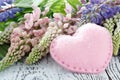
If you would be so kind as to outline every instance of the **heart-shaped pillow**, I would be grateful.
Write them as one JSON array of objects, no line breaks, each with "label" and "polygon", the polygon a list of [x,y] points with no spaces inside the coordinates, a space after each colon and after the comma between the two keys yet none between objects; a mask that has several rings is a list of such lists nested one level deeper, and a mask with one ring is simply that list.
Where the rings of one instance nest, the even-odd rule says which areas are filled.
[{"label": "heart-shaped pillow", "polygon": [[50,48],[50,52],[53,59],[65,68],[74,72],[87,73],[98,73],[105,70],[105,69],[109,63],[111,59],[113,50],[112,39],[110,34],[108,30],[103,27],[102,27],[95,24],[89,23],[80,27],[73,36],[65,35],[60,36],[54,39],[51,44]]}]

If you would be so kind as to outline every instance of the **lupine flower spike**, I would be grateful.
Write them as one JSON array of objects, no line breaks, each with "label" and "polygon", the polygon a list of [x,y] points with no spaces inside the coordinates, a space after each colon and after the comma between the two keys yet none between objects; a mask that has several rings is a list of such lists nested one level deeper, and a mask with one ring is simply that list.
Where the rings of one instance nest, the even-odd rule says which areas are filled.
[{"label": "lupine flower spike", "polygon": [[0,33],[0,45],[4,44],[5,43],[9,43],[10,42],[10,38],[11,34],[12,33],[14,28],[18,26],[17,25],[15,22],[11,22],[9,26],[7,27],[6,28],[3,32]]},{"label": "lupine flower spike", "polygon": [[10,39],[11,43],[10,47],[7,54],[0,62],[0,71],[3,70],[13,64],[15,63],[13,62],[15,62],[22,58],[23,55],[24,57],[25,53],[31,52],[30,51],[32,48],[33,47],[37,44],[38,44],[39,41],[45,32],[48,24],[49,20],[47,17],[39,19],[41,12],[39,8],[34,8],[34,9],[33,13],[31,13],[25,14],[24,18],[26,19],[25,22],[26,23],[22,23],[18,24],[19,26],[13,30],[12,34]]},{"label": "lupine flower spike", "polygon": [[113,42],[114,51],[113,49],[113,55],[116,56],[119,54],[120,42],[120,14],[119,13],[112,18],[106,20],[104,24],[104,25],[110,32],[112,36]]},{"label": "lupine flower spike", "polygon": [[47,31],[44,36],[40,41],[38,45],[37,45],[33,48],[31,53],[30,54],[28,58],[27,56],[26,62],[27,64],[31,64],[36,62],[36,60],[37,62],[39,58],[40,60],[43,56],[47,56],[46,55],[49,51],[49,47],[52,40],[56,37],[60,35],[61,33],[60,29],[56,26],[51,27],[50,25],[48,29],[47,30]]},{"label": "lupine flower spike", "polygon": [[44,56],[46,56],[49,51],[49,48],[51,43],[53,39],[62,34],[67,34],[71,35],[72,34],[76,31],[77,27],[75,23],[73,22],[72,21],[71,14],[66,15],[66,16],[65,18],[62,14],[56,13],[54,13],[53,17],[54,15],[54,21],[49,23],[49,26],[45,34],[41,40],[40,38],[39,44],[34,47],[27,58],[26,61],[27,64],[32,64],[39,60],[40,59]]},{"label": "lupine flower spike", "polygon": [[115,2],[114,1],[108,0],[90,0],[90,3],[84,4],[86,5],[82,7],[79,12],[80,17],[81,21],[85,21],[82,23],[88,23],[89,22],[99,24],[101,25],[105,19],[107,19],[111,18],[119,12],[120,12],[120,6],[118,5],[114,5],[110,4]]}]

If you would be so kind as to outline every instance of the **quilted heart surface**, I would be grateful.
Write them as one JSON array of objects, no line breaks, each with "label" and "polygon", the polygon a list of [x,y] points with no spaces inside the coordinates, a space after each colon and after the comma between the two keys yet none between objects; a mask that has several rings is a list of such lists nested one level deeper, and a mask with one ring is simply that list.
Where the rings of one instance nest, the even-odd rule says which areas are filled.
[{"label": "quilted heart surface", "polygon": [[104,71],[105,69],[108,65],[111,59],[113,50],[112,39],[110,34],[108,30],[103,27],[97,25],[95,24],[89,23],[80,27],[73,36],[67,35],[63,35],[56,38],[52,41],[50,48],[50,52],[53,59],[62,66],[67,69],[73,72],[86,73],[98,73]]}]

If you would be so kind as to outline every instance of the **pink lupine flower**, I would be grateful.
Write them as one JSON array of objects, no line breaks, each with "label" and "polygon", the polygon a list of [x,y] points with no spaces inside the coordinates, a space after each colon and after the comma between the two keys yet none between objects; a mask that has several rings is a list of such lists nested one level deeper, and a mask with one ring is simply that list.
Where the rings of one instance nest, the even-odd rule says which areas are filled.
[{"label": "pink lupine flower", "polygon": [[70,14],[72,13],[70,13],[65,16],[67,17],[64,17],[63,21],[65,22],[71,20],[72,15]]},{"label": "pink lupine flower", "polygon": [[50,27],[54,27],[56,25],[55,22],[50,22],[49,25]]},{"label": "pink lupine flower", "polygon": [[21,35],[21,36],[25,38],[27,36],[27,32],[25,31],[23,31]]},{"label": "pink lupine flower", "polygon": [[31,38],[31,42],[32,46],[33,46],[37,45],[40,39],[40,37],[36,37],[32,39]]},{"label": "pink lupine flower", "polygon": [[73,10],[70,4],[66,4],[65,12],[68,14],[73,12],[71,11]]},{"label": "pink lupine flower", "polygon": [[27,29],[31,29],[33,25],[33,15],[29,13],[28,13],[24,15],[25,20],[26,18],[25,23],[25,28]]},{"label": "pink lupine flower", "polygon": [[47,25],[50,21],[48,17],[44,17],[43,19],[38,19],[37,22],[34,23],[34,26],[38,26],[41,25],[39,26],[43,25],[43,26]]},{"label": "pink lupine flower", "polygon": [[69,23],[65,23],[63,26],[63,28],[68,28],[69,27]]},{"label": "pink lupine flower", "polygon": [[54,13],[53,15],[54,17],[54,19],[57,23],[60,19],[61,22],[63,18],[63,15],[59,13]]},{"label": "pink lupine flower", "polygon": [[40,26],[38,25],[42,24],[42,19],[38,19],[37,22],[34,23],[34,26]]},{"label": "pink lupine flower", "polygon": [[26,19],[30,18],[30,13],[26,13],[24,16],[25,20]]},{"label": "pink lupine flower", "polygon": [[61,29],[63,25],[62,21],[58,21],[58,25]]},{"label": "pink lupine flower", "polygon": [[14,37],[16,38],[11,38],[11,43],[16,43],[20,41],[20,38],[18,37]]},{"label": "pink lupine flower", "polygon": [[23,30],[22,31],[21,27],[18,27],[14,29],[13,32],[14,35],[13,36],[12,34],[13,38],[17,36],[20,36]]},{"label": "pink lupine flower", "polygon": [[32,9],[34,9],[32,13],[33,17],[33,21],[37,21],[40,17],[41,12],[40,8],[36,7],[34,8]]},{"label": "pink lupine flower", "polygon": [[29,45],[24,45],[26,46],[22,46],[24,47],[24,51],[27,52],[29,52],[31,48],[30,47]]},{"label": "pink lupine flower", "polygon": [[40,36],[44,34],[46,32],[42,29],[38,30],[33,30],[34,37],[35,36],[37,36],[35,37]]},{"label": "pink lupine flower", "polygon": [[48,21],[50,21],[48,17],[44,17],[42,20],[42,24],[45,25],[48,23],[50,22]]},{"label": "pink lupine flower", "polygon": [[42,14],[44,17],[49,11],[49,7],[46,7],[44,11],[43,10]]},{"label": "pink lupine flower", "polygon": [[33,25],[33,15],[29,13],[28,13],[26,14],[25,14],[24,18],[26,19],[25,22],[25,28],[27,29],[31,29]]},{"label": "pink lupine flower", "polygon": [[[23,24],[23,22],[19,23],[17,28],[14,29],[11,35],[10,40],[11,41],[10,48],[9,47],[8,52],[5,58],[2,63],[3,63],[2,67],[5,67],[3,66],[7,67],[13,64],[15,62],[22,58],[22,56],[23,56],[27,53],[31,51],[31,49],[37,45],[38,45],[39,42],[43,36],[48,26],[49,20],[47,17],[39,19],[40,17],[40,13],[42,16],[40,9],[35,7],[34,6],[34,11],[32,13],[28,13],[24,15],[25,20]],[[38,26],[35,26],[36,25]],[[7,66],[6,65],[7,63]]]}]

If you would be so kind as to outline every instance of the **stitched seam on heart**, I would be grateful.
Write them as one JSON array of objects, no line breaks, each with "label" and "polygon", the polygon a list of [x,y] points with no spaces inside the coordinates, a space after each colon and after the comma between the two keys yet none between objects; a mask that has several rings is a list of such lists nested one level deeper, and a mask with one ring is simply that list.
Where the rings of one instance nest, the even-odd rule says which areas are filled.
[{"label": "stitched seam on heart", "polygon": [[[111,45],[109,45],[109,50],[110,52],[108,54],[107,60],[105,61],[103,66],[99,68],[93,69],[84,69],[79,67],[71,66],[68,64],[67,64],[56,55],[55,54],[53,50],[54,50],[54,46],[56,42],[57,39],[63,36],[58,36],[60,37],[55,38],[52,43],[52,49],[53,47],[52,51],[53,55],[59,62],[67,67],[74,69],[78,69],[77,70],[85,72],[89,71],[92,72],[90,71],[95,72],[99,72],[99,71],[104,69],[109,62],[111,55],[112,46],[111,42],[112,44],[111,38],[112,37],[108,36],[109,42],[107,43]],[[110,35],[109,32],[106,32],[107,35]]]}]

